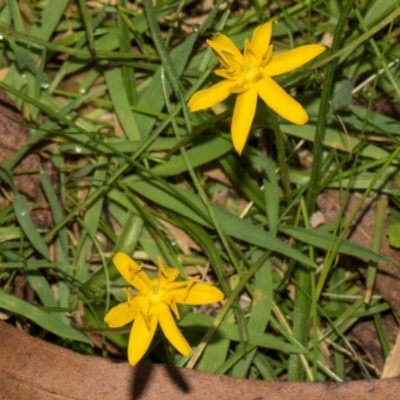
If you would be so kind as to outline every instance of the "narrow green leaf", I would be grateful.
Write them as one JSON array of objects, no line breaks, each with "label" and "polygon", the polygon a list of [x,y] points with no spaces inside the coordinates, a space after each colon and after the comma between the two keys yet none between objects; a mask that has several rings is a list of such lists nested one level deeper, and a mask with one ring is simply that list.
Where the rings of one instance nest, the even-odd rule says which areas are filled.
[{"label": "narrow green leaf", "polygon": [[31,52],[30,52],[25,48],[19,45],[12,40],[9,40],[9,44],[11,48],[13,51],[18,68],[22,71],[28,71],[32,73],[32,74],[36,74],[36,66],[34,58],[32,56]]},{"label": "narrow green leaf", "polygon": [[56,1],[50,1],[44,4],[44,8],[41,12],[40,17],[42,21],[37,21],[37,23],[33,24],[29,34],[46,41],[49,41],[51,36],[53,33],[62,16],[65,15],[65,10],[70,0],[58,0]]},{"label": "narrow green leaf", "polygon": [[105,76],[109,93],[114,106],[115,111],[122,126],[125,134],[128,139],[134,141],[140,140],[140,133],[138,129],[135,117],[131,110],[124,86],[124,80],[120,69],[116,68],[105,72]]},{"label": "narrow green leaf", "polygon": [[46,258],[49,259],[49,253],[48,248],[46,243],[42,237],[38,232],[31,219],[30,214],[28,201],[24,195],[18,193],[14,195],[13,204],[14,208],[16,217],[22,229],[33,247]]},{"label": "narrow green leaf", "polygon": [[0,165],[0,182],[2,181],[6,183],[12,191],[14,191],[16,190],[14,182],[12,177],[8,169],[3,166]]},{"label": "narrow green leaf", "polygon": [[[59,223],[63,219],[64,215],[62,210],[56,193],[55,192],[53,185],[49,178],[41,168],[40,171],[40,179],[43,190],[48,201],[50,206],[55,223]],[[66,228],[62,228],[58,233],[59,240],[64,254],[68,254],[68,238]]]},{"label": "narrow green leaf", "polygon": [[372,26],[379,22],[393,11],[399,6],[398,0],[374,0],[368,2],[368,10],[364,17],[365,24],[369,27],[373,27]]},{"label": "narrow green leaf", "polygon": [[[332,244],[332,234],[331,234],[320,229],[309,229],[297,227],[281,226],[279,230],[293,238],[316,247],[324,249],[329,249]],[[374,261],[387,261],[397,263],[389,258],[378,254],[376,252],[344,239],[339,248],[339,252],[363,259],[368,259]]]},{"label": "narrow green leaf", "polygon": [[[325,134],[323,142],[324,146],[331,147],[335,149],[347,152],[352,152],[355,147],[359,145],[360,139],[342,132],[335,128],[326,127]],[[294,136],[313,142],[315,134],[315,126],[308,124],[302,126],[285,124],[281,124],[282,131]],[[381,147],[370,144],[365,144],[360,151],[360,155],[374,159],[386,158],[389,154],[386,150]]]},{"label": "narrow green leaf", "polygon": [[87,38],[91,51],[94,52],[96,51],[95,46],[94,38],[91,21],[91,17],[88,10],[85,0],[79,0],[79,3],[81,14],[84,24]]},{"label": "narrow green leaf", "polygon": [[[40,300],[45,307],[57,307],[58,305],[54,297],[54,294],[50,285],[47,279],[42,275],[40,271],[32,271],[28,274],[27,279],[29,283],[32,287],[38,296]],[[54,317],[59,318],[62,314],[58,314]]]},{"label": "narrow green leaf", "polygon": [[[252,303],[247,328],[255,332],[264,333],[269,321],[273,300],[273,290],[272,267],[271,262],[268,258],[255,274],[254,289],[252,299]],[[239,361],[235,365],[232,370],[232,376],[246,378],[250,367],[257,352],[257,348],[248,353]],[[252,259],[255,260],[261,256],[262,252],[258,251],[253,254]]]},{"label": "narrow green leaf", "polygon": [[[128,103],[132,106],[136,105],[138,96],[137,94],[136,87],[135,71],[133,67],[126,65],[122,65],[121,67],[123,82],[123,84],[128,101]],[[121,52],[131,52],[131,45],[130,34],[128,26],[126,20],[129,21],[128,17],[124,18],[122,16],[123,14],[121,10],[118,14],[118,22],[119,38],[120,48]],[[118,0],[118,4],[120,8],[127,8],[126,0]]]},{"label": "narrow green leaf", "polygon": [[58,336],[67,339],[75,340],[90,344],[92,343],[84,334],[64,324],[50,314],[42,310],[13,296],[2,291],[0,291],[0,308],[4,309],[15,314],[23,316],[32,321],[46,330],[53,333]]},{"label": "narrow green leaf", "polygon": [[[232,143],[224,138],[216,136],[211,138],[207,136],[203,137],[203,141],[199,144],[196,143],[193,147],[187,150],[187,155],[193,168],[203,165],[220,157],[228,152],[232,149]],[[180,154],[163,164],[158,165],[152,169],[152,172],[160,176],[173,176],[181,173],[187,171],[187,166],[181,154]]]}]

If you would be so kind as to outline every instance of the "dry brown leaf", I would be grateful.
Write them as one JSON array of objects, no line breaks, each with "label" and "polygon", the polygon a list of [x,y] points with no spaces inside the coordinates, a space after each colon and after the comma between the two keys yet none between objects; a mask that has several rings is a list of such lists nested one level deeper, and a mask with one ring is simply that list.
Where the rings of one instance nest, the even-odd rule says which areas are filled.
[{"label": "dry brown leaf", "polygon": [[203,176],[204,175],[217,181],[220,182],[225,185],[228,186],[232,187],[233,185],[231,181],[224,171],[220,168],[212,168],[214,169],[209,169],[203,172]]},{"label": "dry brown leaf", "polygon": [[198,251],[202,251],[198,245],[186,232],[164,220],[159,219],[160,222],[165,228],[168,232],[176,241],[176,245],[180,248],[183,253],[188,255],[192,254],[191,249]]},{"label": "dry brown leaf", "polygon": [[396,342],[392,349],[391,350],[386,360],[381,377],[382,379],[387,378],[398,377],[400,374],[400,329],[397,335]]}]

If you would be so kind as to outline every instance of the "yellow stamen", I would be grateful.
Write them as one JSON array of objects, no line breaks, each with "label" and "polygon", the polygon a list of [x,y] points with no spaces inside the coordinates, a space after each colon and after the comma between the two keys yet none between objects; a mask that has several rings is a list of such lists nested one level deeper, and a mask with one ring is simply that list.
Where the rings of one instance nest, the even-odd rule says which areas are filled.
[{"label": "yellow stamen", "polygon": [[123,290],[127,297],[127,302],[129,307],[130,306],[131,298],[132,300],[131,292],[131,288],[123,288]]}]

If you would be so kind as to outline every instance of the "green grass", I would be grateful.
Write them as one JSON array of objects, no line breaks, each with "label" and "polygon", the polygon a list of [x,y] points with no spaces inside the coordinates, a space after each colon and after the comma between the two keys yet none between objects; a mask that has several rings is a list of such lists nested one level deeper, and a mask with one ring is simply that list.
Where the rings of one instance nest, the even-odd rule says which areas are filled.
[{"label": "green grass", "polygon": [[[373,110],[375,104],[400,102],[398,61],[400,53],[395,26],[400,15],[399,0],[264,1],[236,2],[217,1],[212,11],[202,12],[197,2],[146,1],[136,7],[126,0],[111,2],[9,0],[0,8],[1,70],[8,69],[1,84],[24,115],[31,132],[28,145],[20,149],[0,168],[0,307],[11,321],[30,322],[32,334],[82,353],[107,357],[106,342],[125,354],[129,327],[111,331],[102,320],[110,307],[125,299],[121,288],[126,285],[110,261],[113,252],[123,251],[152,266],[160,254],[167,265],[180,268],[183,276],[196,274],[192,266],[226,292],[226,303],[209,308],[214,318],[185,307],[179,324],[194,350],[189,359],[176,354],[158,334],[147,355],[149,360],[240,377],[274,380],[342,381],[357,376],[362,378],[377,377],[362,352],[347,339],[348,332],[361,320],[374,320],[385,357],[391,349],[382,325],[382,317],[395,311],[375,292],[367,305],[363,299],[376,278],[376,263],[386,258],[379,254],[385,214],[390,212],[392,223],[399,223],[399,140],[398,117]],[[217,61],[204,40],[224,31],[239,47],[257,25],[272,17],[279,20],[273,31],[273,48],[281,50],[332,39],[331,49],[308,65],[276,80],[305,106],[311,121],[300,127],[269,115],[259,101],[254,128],[241,158],[233,150],[229,131],[232,102],[212,109],[189,114],[186,103],[194,92],[214,82]],[[17,191],[12,178],[16,164],[33,149],[56,166],[60,188],[56,189],[47,175],[39,171],[41,186],[54,221],[52,228],[37,230],[30,213],[38,204]],[[347,220],[341,214],[333,225],[311,228],[309,218],[317,210],[316,197],[329,187],[339,190],[344,198],[357,191],[360,195],[358,206]],[[347,240],[350,226],[367,196],[385,194],[378,204],[371,248],[366,249]],[[368,258],[366,276],[343,265],[338,253]],[[24,276],[36,295],[31,302],[13,296],[16,277]],[[87,331],[103,333],[102,347],[94,349],[86,335]],[[163,224],[164,220],[186,233],[176,238]],[[311,167],[303,163],[304,155],[314,158]]]}]

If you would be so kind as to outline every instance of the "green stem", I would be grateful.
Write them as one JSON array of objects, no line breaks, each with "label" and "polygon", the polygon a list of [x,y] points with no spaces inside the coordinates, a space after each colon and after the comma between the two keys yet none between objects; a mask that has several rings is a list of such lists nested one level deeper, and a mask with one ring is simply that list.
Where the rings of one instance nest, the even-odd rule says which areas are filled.
[{"label": "green stem", "polygon": [[282,181],[284,193],[288,204],[291,202],[292,198],[288,166],[287,166],[285,150],[285,146],[282,133],[279,124],[276,113],[270,109],[269,115],[271,119],[272,125],[273,130],[275,135],[275,141],[278,154],[278,161],[280,169],[280,173]]}]

